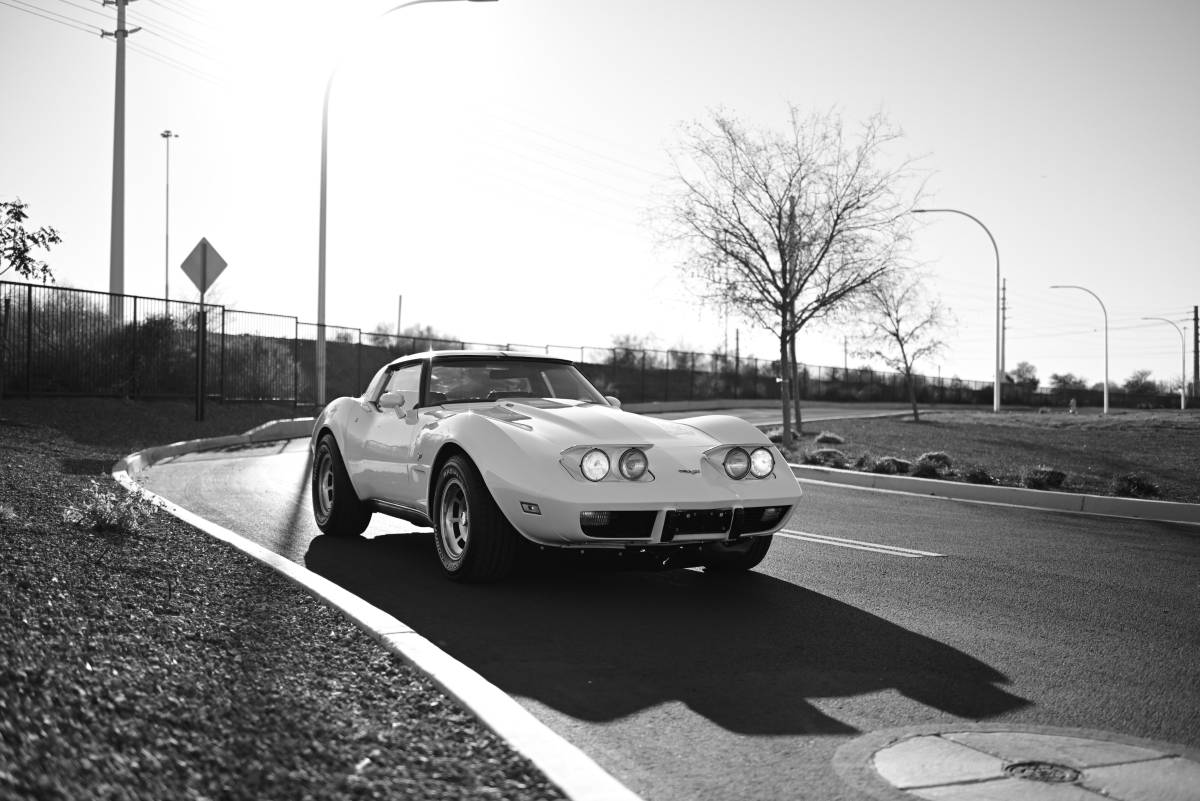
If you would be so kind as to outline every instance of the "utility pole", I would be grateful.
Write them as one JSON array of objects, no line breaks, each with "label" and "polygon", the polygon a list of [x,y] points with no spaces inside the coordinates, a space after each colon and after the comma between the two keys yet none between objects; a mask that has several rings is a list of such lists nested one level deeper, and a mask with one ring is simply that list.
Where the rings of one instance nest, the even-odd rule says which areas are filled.
[{"label": "utility pole", "polygon": [[1193,306],[1193,396],[1200,399],[1200,306]]},{"label": "utility pole", "polygon": [[168,129],[164,131],[159,135],[164,138],[166,146],[166,171],[165,218],[164,272],[164,301],[169,303],[169,231],[170,193],[169,189],[170,183],[170,140],[179,136]]},{"label": "utility pole", "polygon": [[[114,295],[124,294],[124,195],[125,107],[125,46],[127,37],[141,28],[126,30],[126,7],[131,0],[103,0],[103,5],[115,5],[117,10],[117,26],[114,32],[101,31],[101,37],[113,36],[116,43],[116,64],[114,118],[112,199],[110,246],[110,277],[109,292]],[[118,312],[122,307],[119,298],[113,298],[110,308]]]},{"label": "utility pole", "polygon": [[402,301],[402,294],[398,296],[397,321],[396,333],[398,337],[402,334],[401,323]]},{"label": "utility pole", "polygon": [[1001,344],[1000,366],[1002,377],[1006,378],[1006,350],[1007,328],[1007,303],[1006,290],[1007,278],[1002,280],[1001,310],[1002,308]]}]

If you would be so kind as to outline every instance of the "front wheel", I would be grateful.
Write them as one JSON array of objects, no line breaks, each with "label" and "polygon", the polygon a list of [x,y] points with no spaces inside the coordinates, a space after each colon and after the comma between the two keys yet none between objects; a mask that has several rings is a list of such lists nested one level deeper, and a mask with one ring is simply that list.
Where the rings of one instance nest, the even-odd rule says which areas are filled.
[{"label": "front wheel", "polygon": [[434,501],[435,546],[444,573],[453,580],[471,582],[495,581],[503,577],[513,568],[519,536],[501,512],[472,462],[463,455],[451,456],[440,471]]},{"label": "front wheel", "polygon": [[311,497],[314,516],[319,529],[330,536],[353,537],[362,533],[368,526],[372,513],[360,500],[354,490],[333,435],[327,433],[319,439],[314,455],[311,477]]},{"label": "front wheel", "polygon": [[771,545],[773,534],[744,539],[730,543],[723,542],[711,543],[705,546],[705,554],[703,558],[703,564],[707,572],[745,572],[757,566],[765,557]]}]

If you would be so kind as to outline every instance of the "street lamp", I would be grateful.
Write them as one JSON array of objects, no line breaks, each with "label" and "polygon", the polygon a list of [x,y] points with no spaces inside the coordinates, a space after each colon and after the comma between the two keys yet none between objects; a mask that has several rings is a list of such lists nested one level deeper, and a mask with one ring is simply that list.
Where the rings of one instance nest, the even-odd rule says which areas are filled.
[{"label": "street lamp", "polygon": [[163,131],[160,135],[165,140],[166,150],[166,184],[165,207],[165,235],[164,258],[164,301],[169,303],[169,211],[170,193],[169,189],[170,177],[170,142],[172,138],[179,138],[177,134],[168,129]]},{"label": "street lamp", "polygon": [[1053,285],[1049,288],[1056,289],[1075,289],[1083,291],[1091,295],[1097,300],[1101,307],[1104,318],[1104,355],[1105,363],[1103,393],[1103,414],[1107,415],[1109,408],[1109,374],[1108,370],[1109,366],[1108,345],[1108,320],[1106,308],[1100,298],[1093,292],[1085,287],[1074,285]]},{"label": "street lamp", "polygon": [[1143,317],[1144,320],[1155,320],[1165,322],[1176,328],[1180,335],[1182,348],[1181,363],[1181,381],[1180,394],[1181,410],[1186,410],[1186,354],[1187,352],[1186,339],[1183,329],[1173,321],[1166,318],[1158,317]]},{"label": "street lamp", "polygon": [[980,226],[987,235],[992,244],[995,255],[996,271],[996,323],[995,346],[995,369],[993,411],[999,413],[1001,406],[1001,387],[1003,379],[1002,348],[1001,297],[1000,258],[997,244],[991,232],[983,222],[974,216],[964,211],[948,208],[937,208],[935,209],[912,209],[913,213],[919,214],[928,213],[954,213],[968,218]]},{"label": "street lamp", "polygon": [[[325,318],[326,278],[326,233],[327,199],[328,124],[329,99],[333,81],[340,63],[340,59],[329,74],[324,94],[322,113],[320,179],[319,226],[318,289],[316,359],[316,402],[319,407],[325,404],[326,351]],[[463,1],[459,0],[410,0],[380,13],[380,18],[406,7],[430,3]],[[495,2],[495,0],[464,0],[468,2]]]}]

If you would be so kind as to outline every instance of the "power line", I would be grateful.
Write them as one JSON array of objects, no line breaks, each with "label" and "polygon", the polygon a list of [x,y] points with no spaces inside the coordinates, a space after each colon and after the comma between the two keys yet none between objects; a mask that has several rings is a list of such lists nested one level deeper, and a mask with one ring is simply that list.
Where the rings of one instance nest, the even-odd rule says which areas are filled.
[{"label": "power line", "polygon": [[108,15],[105,11],[101,10],[104,7],[96,8],[82,5],[71,0],[60,0],[58,1],[78,9],[101,16],[107,21],[109,19]]},{"label": "power line", "polygon": [[0,0],[1,4],[32,15],[61,25],[93,35],[99,32],[99,27],[87,22],[69,17],[35,6],[29,8],[24,5],[15,5],[23,0]]},{"label": "power line", "polygon": [[217,85],[221,85],[220,79],[216,76],[193,67],[185,63],[140,44],[128,43],[128,47],[135,52],[204,81]]},{"label": "power line", "polygon": [[212,26],[210,23],[198,17],[168,5],[157,0],[148,0],[148,2],[165,9],[190,21],[201,25]]}]

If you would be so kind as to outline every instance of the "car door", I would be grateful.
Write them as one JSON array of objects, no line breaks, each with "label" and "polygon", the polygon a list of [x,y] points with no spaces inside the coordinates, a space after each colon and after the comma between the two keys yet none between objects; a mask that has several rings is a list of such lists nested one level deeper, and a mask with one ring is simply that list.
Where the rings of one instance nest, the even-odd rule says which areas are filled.
[{"label": "car door", "polygon": [[[373,397],[366,399],[358,419],[353,425],[353,435],[358,445],[355,455],[357,463],[351,468],[357,473],[355,485],[361,497],[413,507],[417,501],[412,467],[415,461],[413,447],[420,425],[416,408],[419,402],[423,363],[402,365],[391,371],[376,389]],[[401,405],[393,405],[399,396],[403,398]],[[382,404],[385,394],[389,398]]]}]

